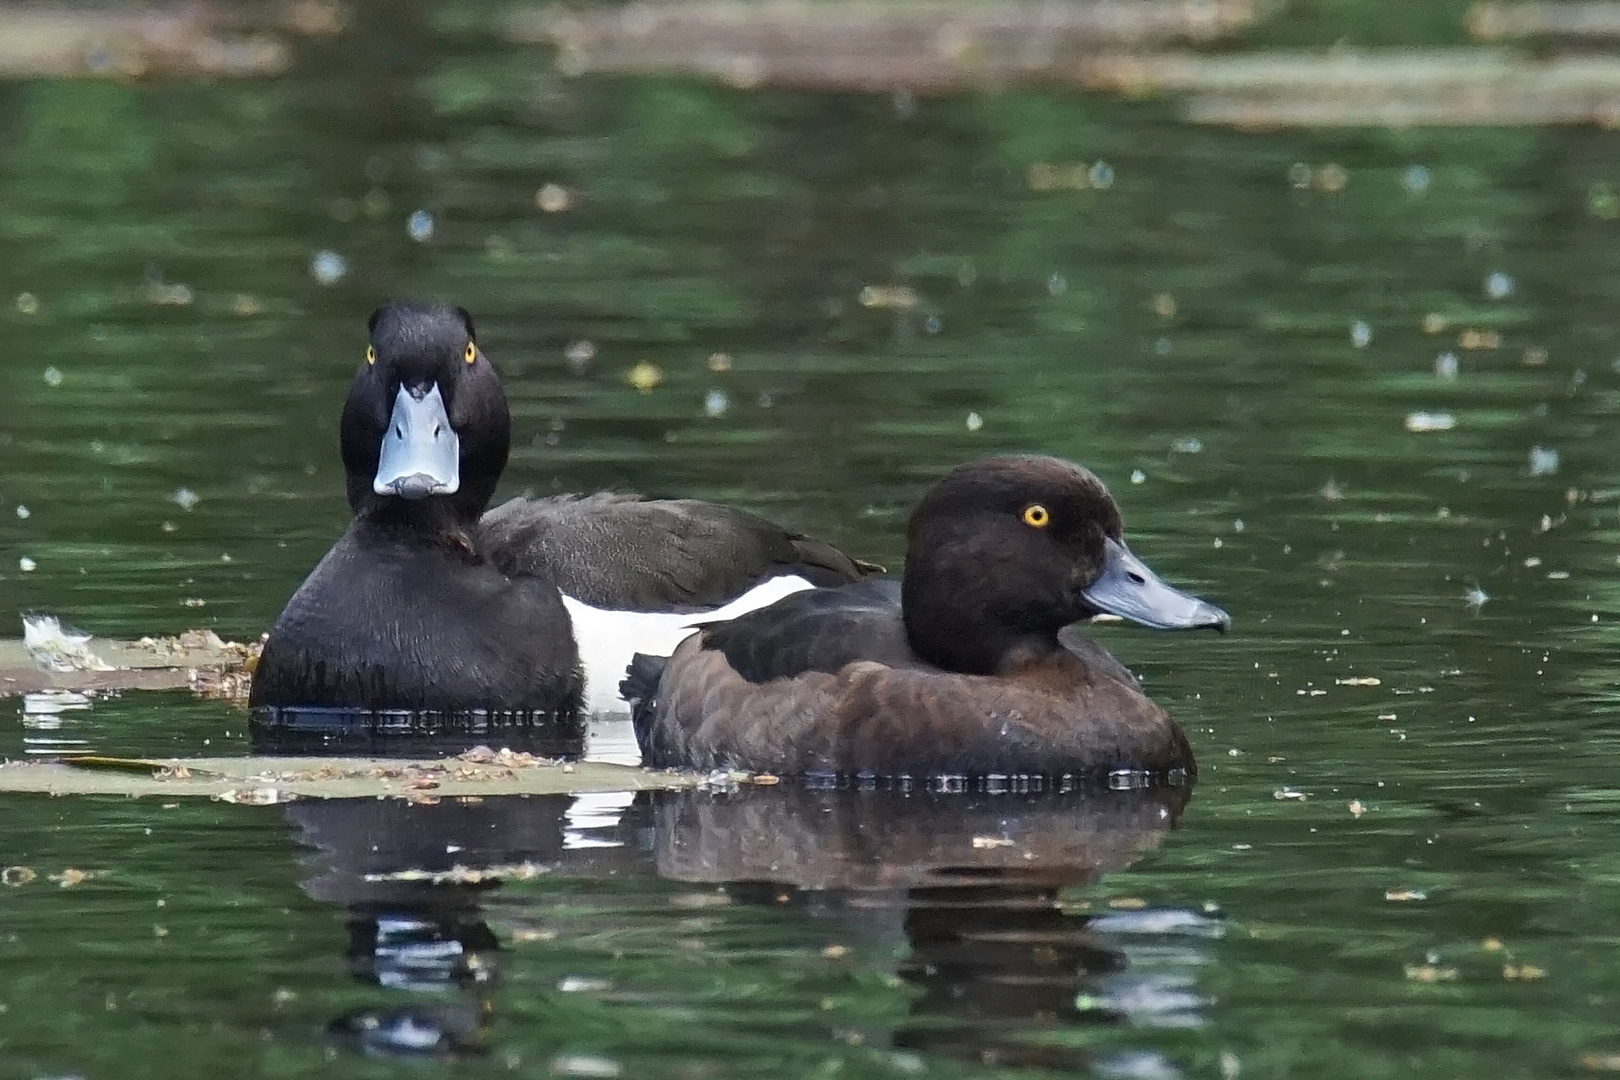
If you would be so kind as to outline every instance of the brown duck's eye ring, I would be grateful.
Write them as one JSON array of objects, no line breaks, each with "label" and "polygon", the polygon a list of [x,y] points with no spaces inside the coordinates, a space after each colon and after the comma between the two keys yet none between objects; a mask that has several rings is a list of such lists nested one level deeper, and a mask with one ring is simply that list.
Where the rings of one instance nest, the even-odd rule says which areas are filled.
[{"label": "brown duck's eye ring", "polygon": [[1046,528],[1050,522],[1050,513],[1042,504],[1032,504],[1023,510],[1022,519],[1025,524],[1037,529]]},{"label": "brown duck's eye ring", "polygon": [[477,357],[477,350],[475,344],[469,340],[465,348],[464,355],[464,359],[467,364],[473,364]]},{"label": "brown duck's eye ring", "polygon": [[368,365],[374,365],[376,361],[376,352],[374,347],[368,345],[365,355],[365,360]]}]

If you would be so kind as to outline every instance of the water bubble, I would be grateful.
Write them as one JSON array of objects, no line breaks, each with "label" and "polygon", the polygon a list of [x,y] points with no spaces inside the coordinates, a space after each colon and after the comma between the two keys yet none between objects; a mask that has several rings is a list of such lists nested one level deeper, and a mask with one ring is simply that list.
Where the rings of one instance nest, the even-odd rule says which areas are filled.
[{"label": "water bubble", "polygon": [[1067,288],[1067,282],[1065,276],[1059,273],[1054,273],[1050,275],[1047,284],[1047,290],[1049,294],[1054,296],[1059,295],[1065,292]]},{"label": "water bubble", "polygon": [[1351,345],[1356,348],[1363,348],[1370,344],[1372,337],[1372,329],[1368,323],[1358,319],[1351,324],[1349,333]]},{"label": "water bubble", "polygon": [[43,379],[47,386],[54,388],[59,387],[63,380],[63,373],[54,366],[50,366],[43,372]]},{"label": "water bubble", "polygon": [[1458,377],[1460,368],[1459,360],[1455,353],[1448,351],[1437,356],[1434,365],[1434,373],[1440,379],[1453,380]]},{"label": "water bubble", "polygon": [[418,209],[408,217],[406,225],[409,236],[417,242],[425,242],[431,239],[434,234],[436,225],[435,219],[432,213],[423,209]]},{"label": "water bubble", "polygon": [[925,332],[932,335],[936,335],[942,332],[943,328],[942,320],[936,315],[929,315],[924,322],[924,328]]},{"label": "water bubble", "polygon": [[192,489],[182,487],[175,490],[170,496],[171,501],[186,511],[192,510],[201,499]]},{"label": "water bubble", "polygon": [[342,280],[348,274],[348,262],[340,253],[329,250],[321,250],[314,255],[310,264],[310,272],[318,284],[330,286]]},{"label": "water bubble", "polygon": [[1511,276],[1502,272],[1493,272],[1487,278],[1484,285],[1484,290],[1489,298],[1495,300],[1503,300],[1514,292],[1516,284]]},{"label": "water bubble", "polygon": [[968,432],[977,432],[982,429],[984,421],[978,412],[971,412],[967,415],[965,424]]},{"label": "water bubble", "polygon": [[1402,176],[1402,185],[1408,193],[1415,195],[1424,194],[1430,185],[1431,177],[1430,171],[1424,166],[1417,164],[1412,164],[1407,167]]},{"label": "water bubble", "polygon": [[31,512],[26,505],[19,504],[15,509],[15,514],[19,519],[26,520],[31,516]]},{"label": "water bubble", "polygon": [[707,417],[717,419],[726,415],[730,407],[730,400],[728,395],[723,389],[715,388],[708,391],[705,396],[704,403],[704,412]]},{"label": "water bubble", "polygon": [[1105,161],[1099,160],[1091,166],[1086,176],[1092,187],[1101,190],[1108,189],[1112,185],[1115,176],[1113,168]]},{"label": "water bubble", "polygon": [[1559,452],[1555,449],[1536,446],[1532,446],[1529,451],[1528,458],[1528,469],[1530,477],[1539,477],[1553,475],[1558,472],[1560,464]]}]

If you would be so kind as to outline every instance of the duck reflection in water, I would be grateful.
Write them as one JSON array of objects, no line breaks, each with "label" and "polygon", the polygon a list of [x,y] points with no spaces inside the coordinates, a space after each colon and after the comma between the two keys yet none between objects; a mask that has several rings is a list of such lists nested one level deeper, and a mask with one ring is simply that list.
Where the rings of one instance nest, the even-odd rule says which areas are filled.
[{"label": "duck reflection in water", "polygon": [[[352,973],[415,1000],[347,1015],[332,1026],[373,1053],[454,1055],[482,1048],[502,966],[522,971],[528,999],[508,1000],[502,1010],[532,1017],[538,998],[565,991],[601,997],[622,1020],[622,1037],[609,1039],[628,1056],[661,1053],[636,1019],[651,999],[669,1002],[670,988],[633,986],[637,979],[681,978],[708,952],[718,980],[740,975],[725,945],[741,934],[784,931],[746,914],[762,905],[792,914],[787,948],[829,940],[827,956],[846,956],[851,974],[873,969],[915,989],[905,1021],[885,1017],[829,1023],[813,1004],[793,1034],[833,1049],[852,1045],[1012,1065],[1065,1068],[1101,1066],[1088,1052],[1061,1045],[1061,1031],[1082,1024],[1176,1025],[1201,1022],[1190,975],[1212,924],[1201,915],[1172,911],[1089,916],[1063,904],[1064,890],[1094,883],[1153,849],[1176,824],[1191,792],[1185,787],[1033,794],[831,789],[784,785],[727,792],[683,791],[438,803],[312,801],[287,808],[300,840],[311,847],[307,893],[348,908]],[[562,1055],[598,1049],[573,1044],[579,1033],[526,1023],[521,1037]],[[616,952],[625,936],[655,943],[627,977]],[[715,888],[666,896],[632,881],[655,878]],[[728,1029],[749,1022],[743,1010],[718,1022]],[[666,1056],[691,1056],[691,1045],[663,1047]],[[1139,953],[1151,956],[1150,971],[1132,970]],[[496,888],[511,878],[533,879],[521,888]]]}]

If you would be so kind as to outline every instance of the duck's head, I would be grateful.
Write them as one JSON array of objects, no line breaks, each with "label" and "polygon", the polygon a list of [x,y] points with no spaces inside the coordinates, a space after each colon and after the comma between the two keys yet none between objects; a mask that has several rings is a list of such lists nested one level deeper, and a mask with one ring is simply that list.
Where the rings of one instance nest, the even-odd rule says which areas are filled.
[{"label": "duck's head", "polygon": [[1229,628],[1230,618],[1223,610],[1166,584],[1125,547],[1119,510],[1102,482],[1087,469],[1059,459],[1042,456],[1000,456],[967,463],[950,472],[925,495],[910,519],[902,605],[909,639],[922,658],[953,670],[989,675],[1029,652],[1055,648],[1059,629],[1102,613],[1116,615],[1156,629]]},{"label": "duck's head", "polygon": [[352,383],[341,421],[341,444],[350,504],[355,513],[407,503],[450,509],[461,521],[476,520],[491,500],[509,454],[510,416],[499,376],[478,346],[471,317],[460,307],[390,302],[373,313],[368,324],[369,343]]}]

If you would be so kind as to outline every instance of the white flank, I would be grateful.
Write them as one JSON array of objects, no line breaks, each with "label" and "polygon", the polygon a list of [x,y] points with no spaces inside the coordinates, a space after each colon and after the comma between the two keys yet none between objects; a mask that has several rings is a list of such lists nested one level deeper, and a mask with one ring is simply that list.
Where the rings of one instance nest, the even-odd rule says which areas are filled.
[{"label": "white flank", "polygon": [[672,613],[645,613],[598,609],[564,594],[563,600],[569,614],[586,679],[585,708],[592,713],[628,713],[628,707],[618,692],[633,655],[638,652],[668,657],[682,640],[704,623],[727,620],[775,602],[785,596],[813,587],[809,582],[798,576],[781,576],[767,580],[723,607],[704,612]]}]

